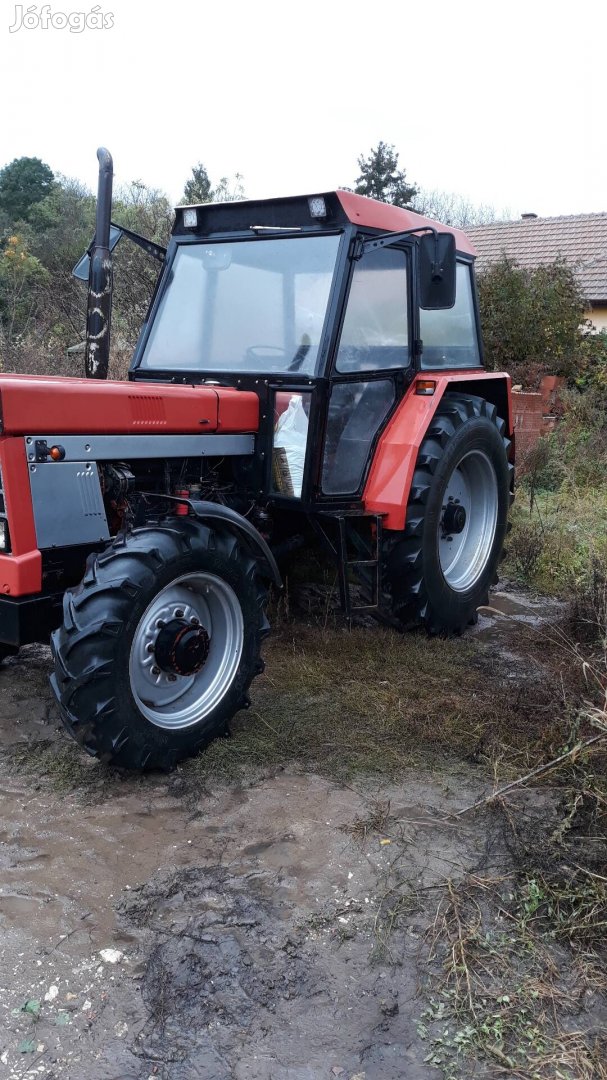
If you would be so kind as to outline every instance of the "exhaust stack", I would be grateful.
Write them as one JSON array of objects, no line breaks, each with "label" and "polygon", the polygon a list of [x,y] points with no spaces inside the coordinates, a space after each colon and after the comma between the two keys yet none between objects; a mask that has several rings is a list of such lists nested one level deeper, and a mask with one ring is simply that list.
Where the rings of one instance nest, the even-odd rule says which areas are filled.
[{"label": "exhaust stack", "polygon": [[113,176],[113,164],[111,154],[103,147],[97,150],[99,172],[96,214],[96,233],[90,260],[87,312],[85,372],[87,378],[107,379],[108,375],[112,296],[112,261],[109,247]]}]

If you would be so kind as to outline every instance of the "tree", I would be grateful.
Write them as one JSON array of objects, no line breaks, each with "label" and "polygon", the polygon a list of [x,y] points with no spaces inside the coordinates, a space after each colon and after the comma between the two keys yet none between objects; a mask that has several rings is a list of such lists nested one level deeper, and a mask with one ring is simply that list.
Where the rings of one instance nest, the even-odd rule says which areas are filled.
[{"label": "tree", "polygon": [[0,171],[0,210],[4,212],[12,223],[23,220],[28,220],[31,209],[45,199],[51,191],[54,179],[54,175],[50,168],[38,158],[23,157],[15,160]]},{"label": "tree", "polygon": [[212,185],[207,171],[204,165],[200,162],[192,168],[192,175],[185,184],[183,196],[183,202],[186,204],[198,204],[212,202]]},{"label": "tree", "polygon": [[[127,240],[123,240],[114,251],[114,295],[113,310],[112,355],[110,359],[110,371],[117,375],[120,370],[124,373],[141,328],[160,269],[159,263]],[[134,181],[129,185],[118,190],[114,201],[113,220],[165,247],[169,240],[173,215],[171,205],[164,193],[146,185],[141,181]]]},{"label": "tree", "polygon": [[544,374],[562,375],[575,380],[584,349],[584,317],[585,301],[572,269],[561,260],[533,268],[526,268],[505,257],[478,276],[479,306],[487,366],[493,369],[509,371],[515,383],[520,383],[527,389],[535,389]]},{"label": "tree", "polygon": [[0,256],[0,318],[3,328],[3,338],[9,346],[28,331],[31,322],[35,315],[39,299],[39,290],[48,277],[48,273],[36,257],[29,253],[21,236],[13,235],[8,238],[6,245]]},{"label": "tree", "polygon": [[407,183],[405,171],[398,169],[399,156],[394,147],[380,141],[375,149],[371,150],[367,158],[361,155],[358,159],[360,174],[356,182],[355,192],[367,196],[402,207],[409,207],[417,192],[417,187]]},{"label": "tree", "polygon": [[498,214],[494,207],[487,204],[474,204],[459,194],[435,190],[421,190],[417,192],[414,203],[414,210],[449,226],[462,228],[491,223],[497,220],[506,220],[509,215],[505,212]]},{"label": "tree", "polygon": [[238,201],[245,198],[243,182],[243,176],[237,172],[233,178],[225,177],[220,178],[216,186],[212,191],[212,202],[218,202]]},{"label": "tree", "polygon": [[213,186],[206,169],[202,163],[198,163],[192,170],[192,175],[185,185],[183,196],[184,204],[201,204],[213,202],[222,202],[239,200],[244,198],[243,176],[237,172],[233,179],[225,176],[220,178],[216,186]]}]

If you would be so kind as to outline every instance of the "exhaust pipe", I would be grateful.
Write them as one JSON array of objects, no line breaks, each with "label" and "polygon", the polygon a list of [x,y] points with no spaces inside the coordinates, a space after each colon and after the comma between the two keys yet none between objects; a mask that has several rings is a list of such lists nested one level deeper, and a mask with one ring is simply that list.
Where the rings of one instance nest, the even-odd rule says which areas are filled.
[{"label": "exhaust pipe", "polygon": [[87,312],[85,370],[86,378],[106,379],[108,375],[112,297],[112,260],[109,246],[113,179],[113,164],[111,155],[106,148],[98,148],[97,153],[99,164],[99,173],[96,212],[96,233],[90,260]]}]

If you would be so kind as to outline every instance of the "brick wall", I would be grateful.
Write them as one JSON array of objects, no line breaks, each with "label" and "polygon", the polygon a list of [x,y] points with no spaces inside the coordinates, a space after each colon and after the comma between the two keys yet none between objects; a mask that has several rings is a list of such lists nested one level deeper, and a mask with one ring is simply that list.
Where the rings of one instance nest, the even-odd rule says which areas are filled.
[{"label": "brick wall", "polygon": [[558,392],[565,380],[554,376],[545,376],[542,380],[539,392],[513,391],[512,399],[513,405],[516,454],[519,465],[524,463],[525,456],[536,444],[540,436],[554,429],[557,422],[560,409],[558,398]]}]

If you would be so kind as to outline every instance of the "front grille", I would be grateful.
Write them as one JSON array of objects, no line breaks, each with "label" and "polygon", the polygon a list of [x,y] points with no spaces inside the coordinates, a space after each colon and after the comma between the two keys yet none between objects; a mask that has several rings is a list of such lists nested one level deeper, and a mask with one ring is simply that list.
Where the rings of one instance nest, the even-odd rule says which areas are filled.
[{"label": "front grille", "polygon": [[5,544],[4,548],[0,549],[0,554],[5,554],[10,553],[11,549],[10,542],[10,537],[6,509],[4,493],[4,488],[2,474],[2,468],[0,464],[0,521],[4,521],[5,539]]}]

